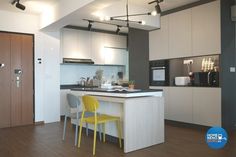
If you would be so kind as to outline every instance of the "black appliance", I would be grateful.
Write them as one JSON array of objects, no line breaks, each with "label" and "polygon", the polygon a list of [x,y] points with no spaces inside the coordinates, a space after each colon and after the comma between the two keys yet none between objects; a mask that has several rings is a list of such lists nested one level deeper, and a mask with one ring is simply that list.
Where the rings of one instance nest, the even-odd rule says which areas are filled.
[{"label": "black appliance", "polygon": [[219,72],[194,72],[193,75],[194,79],[193,82],[194,86],[200,86],[209,87],[207,86],[212,87],[219,87]]},{"label": "black appliance", "polygon": [[150,86],[169,86],[169,60],[159,60],[155,61],[150,61],[149,64],[149,73],[150,77],[149,78],[149,82]]}]

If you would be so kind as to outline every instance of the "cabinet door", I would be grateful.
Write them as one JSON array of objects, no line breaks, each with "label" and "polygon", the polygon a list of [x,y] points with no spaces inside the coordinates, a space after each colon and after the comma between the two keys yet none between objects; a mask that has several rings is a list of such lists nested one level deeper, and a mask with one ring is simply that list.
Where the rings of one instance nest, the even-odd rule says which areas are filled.
[{"label": "cabinet door", "polygon": [[193,121],[196,125],[197,124],[208,126],[221,126],[221,88],[194,88],[193,91]]},{"label": "cabinet door", "polygon": [[104,43],[104,35],[103,37],[102,33],[93,32],[92,35],[92,40],[91,44],[92,52],[92,59],[95,63],[96,64],[105,64],[105,58]]},{"label": "cabinet door", "polygon": [[220,1],[215,1],[210,3],[209,3],[199,6],[193,8],[192,11],[192,40],[192,52],[194,56],[204,55],[215,54],[220,54],[221,52],[221,38],[220,31],[221,33],[220,22]]},{"label": "cabinet door", "polygon": [[86,59],[91,58],[91,37],[90,32],[86,31],[70,29],[63,29],[62,32],[61,41],[62,51],[61,49],[62,57],[63,58],[75,58]]},{"label": "cabinet door", "polygon": [[191,56],[191,33],[192,29],[191,24],[191,9],[187,9],[187,10],[182,11],[172,14],[170,14],[169,19],[169,57],[172,58],[186,57]]},{"label": "cabinet door", "polygon": [[66,115],[64,114],[69,113],[69,107],[67,99],[67,94],[71,91],[68,89],[64,89],[66,90],[60,90],[60,115]]},{"label": "cabinet door", "polygon": [[169,16],[167,15],[161,17],[161,28],[157,30],[153,31],[152,30],[149,34],[149,60],[154,60],[165,59],[169,58],[169,49],[168,45],[169,39],[169,29],[168,31]]},{"label": "cabinet door", "polygon": [[104,38],[104,47],[108,47],[121,48],[125,48],[123,49],[127,48],[127,36],[120,35],[108,34],[103,34]]},{"label": "cabinet door", "polygon": [[192,88],[186,87],[170,87],[169,90],[169,111],[168,118],[171,120],[183,122],[190,123],[192,123],[193,119],[192,114],[193,116],[192,99]]},{"label": "cabinet door", "polygon": [[169,120],[169,87],[164,87],[150,86],[150,89],[159,89],[163,90],[164,104],[164,118]]},{"label": "cabinet door", "polygon": [[128,51],[125,49],[108,48],[104,48],[104,54],[105,64],[108,65],[128,65]]}]

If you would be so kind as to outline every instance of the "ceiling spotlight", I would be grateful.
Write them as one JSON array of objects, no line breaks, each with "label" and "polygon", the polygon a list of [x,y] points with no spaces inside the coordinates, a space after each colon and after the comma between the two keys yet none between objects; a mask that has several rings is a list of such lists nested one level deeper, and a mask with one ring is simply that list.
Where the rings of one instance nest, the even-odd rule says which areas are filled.
[{"label": "ceiling spotlight", "polygon": [[156,1],[157,5],[155,6],[155,10],[157,14],[160,14],[162,11],[160,5],[158,4],[164,1],[165,0],[154,0],[154,1],[147,3],[150,4],[155,3]]},{"label": "ceiling spotlight", "polygon": [[104,21],[106,19],[102,16],[99,17],[100,21]]},{"label": "ceiling spotlight", "polygon": [[147,23],[143,20],[139,22],[141,25],[145,25]]},{"label": "ceiling spotlight", "polygon": [[[17,6],[15,7],[22,10],[25,10],[26,7],[24,5],[20,4],[20,0],[13,0],[11,3],[11,4]],[[16,5],[15,4],[16,2]]]},{"label": "ceiling spotlight", "polygon": [[121,26],[117,26],[116,34],[119,34]]},{"label": "ceiling spotlight", "polygon": [[157,11],[155,10],[151,12],[152,17],[153,16],[156,16],[157,15]]},{"label": "ceiling spotlight", "polygon": [[105,21],[109,21],[110,19],[110,17],[108,16],[106,16],[104,17]]},{"label": "ceiling spotlight", "polygon": [[87,21],[89,22],[88,26],[88,30],[91,31],[92,27],[92,25],[93,21]]},{"label": "ceiling spotlight", "polygon": [[162,12],[159,4],[158,3],[155,7],[156,12],[159,14]]}]

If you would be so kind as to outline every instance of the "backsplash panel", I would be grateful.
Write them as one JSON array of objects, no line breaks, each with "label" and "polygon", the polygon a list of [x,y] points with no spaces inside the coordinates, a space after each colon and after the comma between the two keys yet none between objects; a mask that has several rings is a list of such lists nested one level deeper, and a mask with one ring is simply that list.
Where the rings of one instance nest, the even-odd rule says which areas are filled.
[{"label": "backsplash panel", "polygon": [[[102,69],[103,71],[103,75],[104,79],[110,81],[114,81],[118,80],[118,72],[123,72],[124,76],[123,78],[124,80],[128,80],[128,73],[125,67],[126,66],[112,66],[94,65],[85,65],[61,64],[60,68],[61,72],[60,79],[60,84],[63,85],[77,84],[81,77],[88,78],[86,77],[90,77],[90,79],[94,77],[96,72],[98,69]],[[114,77],[114,78],[111,77],[115,76]]]}]

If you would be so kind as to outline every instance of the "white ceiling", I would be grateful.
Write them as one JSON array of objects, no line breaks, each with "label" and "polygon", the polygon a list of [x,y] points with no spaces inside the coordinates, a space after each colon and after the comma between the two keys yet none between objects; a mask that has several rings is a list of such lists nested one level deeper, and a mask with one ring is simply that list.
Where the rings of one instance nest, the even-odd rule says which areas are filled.
[{"label": "white ceiling", "polygon": [[[100,21],[99,20],[99,18],[92,15],[92,13],[98,11],[101,6],[107,6],[102,3],[102,0],[95,0],[93,4],[89,7],[90,6],[83,8],[79,9],[77,13],[72,14],[66,17],[66,19],[62,20],[55,24],[56,26],[51,25],[51,30],[60,28],[66,25],[73,25],[78,26],[87,27],[88,23],[87,21],[84,21],[81,19],[86,18]],[[11,5],[12,0],[0,0],[0,10],[5,10],[10,11],[27,13],[32,14],[39,14],[45,9],[49,6],[55,5],[57,3],[61,1],[59,0],[20,0],[20,4],[21,3],[26,6],[26,10],[24,11],[21,10],[16,8],[15,6]],[[200,0],[164,0],[164,2],[160,3],[161,9],[164,11],[178,7],[195,2]],[[144,9],[150,11],[154,10],[154,8],[156,4],[153,4],[149,5],[148,3],[154,0],[128,0],[130,10],[132,10],[132,6],[139,6]],[[116,28],[116,26],[109,25],[97,23],[94,23],[93,28],[108,30],[110,30],[114,31]],[[142,26],[144,27],[139,29],[142,29],[151,30],[156,28],[154,28],[146,26]],[[127,28],[123,27],[122,29],[121,27],[121,32],[127,32]],[[122,1],[126,2],[126,0],[117,0],[117,2]],[[108,2],[113,4],[114,1],[110,1]],[[138,26],[134,28],[139,28],[139,26]],[[124,8],[125,10],[125,6],[124,4]],[[50,25],[49,28],[50,30]]]},{"label": "white ceiling", "polygon": [[33,14],[40,14],[43,10],[44,9],[48,7],[49,6],[53,5],[59,1],[60,0],[20,0],[20,3],[26,6],[26,7],[25,11],[23,11],[17,8],[10,3],[14,0],[0,0],[0,10],[3,10],[15,12],[19,12]]},{"label": "white ceiling", "polygon": [[[178,7],[188,4],[199,1],[201,0],[164,0],[164,1],[160,3],[161,9],[164,11],[172,9]],[[152,1],[155,1],[153,0],[129,0],[129,3],[133,3],[137,5],[143,6],[144,8],[144,6],[150,9],[153,9],[156,4],[157,3],[149,4],[151,5],[147,4]]]},{"label": "white ceiling", "polygon": [[[53,5],[59,1],[60,0],[20,0],[21,3],[27,6],[25,11],[22,11],[11,5],[11,2],[14,0],[0,0],[0,9],[3,10],[19,12],[23,12],[32,14],[36,14],[40,13],[43,8],[43,7],[51,5]],[[160,3],[161,7],[163,11],[168,10],[181,6],[198,1],[200,0],[164,0],[164,2]],[[149,9],[154,9],[155,4],[153,4],[149,5],[148,3],[154,0],[128,0],[129,4],[132,5],[132,4],[139,5],[143,7],[145,7]]]}]

